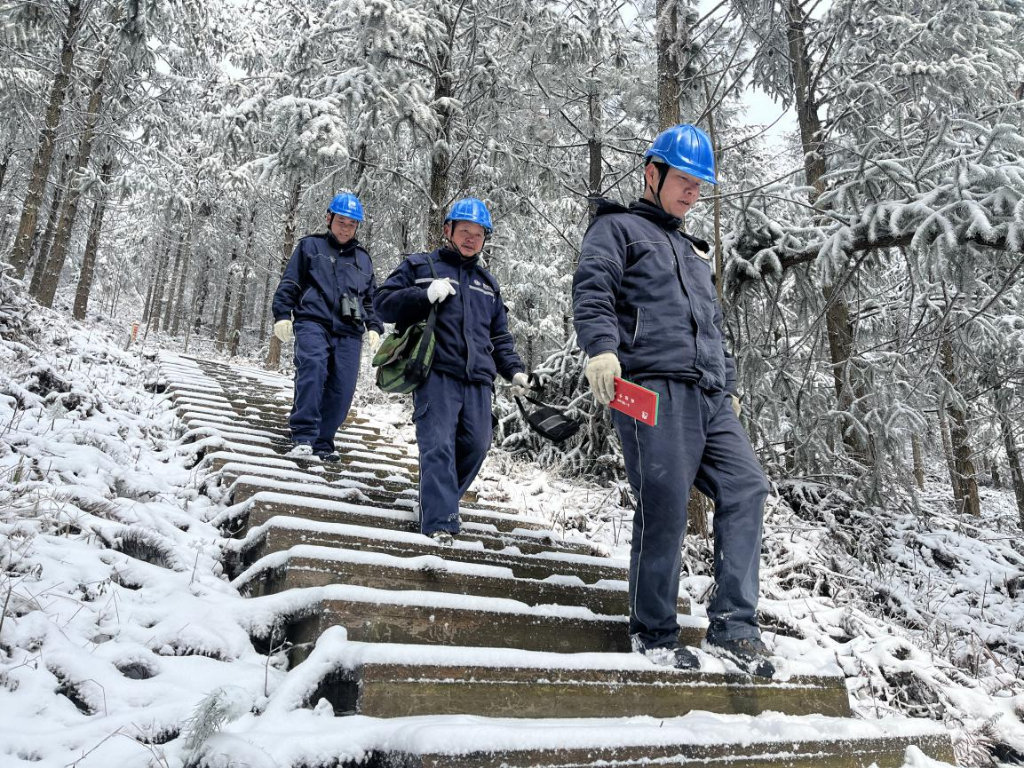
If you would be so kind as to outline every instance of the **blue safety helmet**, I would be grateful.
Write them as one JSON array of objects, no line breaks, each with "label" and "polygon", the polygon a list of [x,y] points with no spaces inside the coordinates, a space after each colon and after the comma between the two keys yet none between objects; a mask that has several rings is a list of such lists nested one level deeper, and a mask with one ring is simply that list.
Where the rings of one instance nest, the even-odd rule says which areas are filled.
[{"label": "blue safety helmet", "polygon": [[340,215],[354,220],[358,222],[362,222],[364,218],[363,208],[359,200],[354,194],[348,193],[342,193],[335,196],[330,203],[328,210],[329,213]]},{"label": "blue safety helmet", "polygon": [[688,123],[674,126],[660,133],[654,140],[645,155],[650,161],[664,163],[700,180],[716,184],[714,153],[710,138],[700,129]]},{"label": "blue safety helmet", "polygon": [[474,198],[465,198],[457,201],[452,205],[445,219],[445,223],[452,221],[468,221],[478,224],[483,227],[486,233],[490,234],[493,228],[490,214],[486,206],[481,200]]}]

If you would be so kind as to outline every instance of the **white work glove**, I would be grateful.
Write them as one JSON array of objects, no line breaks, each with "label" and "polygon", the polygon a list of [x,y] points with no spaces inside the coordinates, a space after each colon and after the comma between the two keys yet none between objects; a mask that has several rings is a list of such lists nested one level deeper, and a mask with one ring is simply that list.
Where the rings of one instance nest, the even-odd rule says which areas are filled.
[{"label": "white work glove", "polygon": [[381,343],[381,339],[380,334],[376,331],[371,329],[367,331],[365,337],[366,345],[371,356],[376,353]]},{"label": "white work glove", "polygon": [[285,319],[275,322],[273,329],[273,333],[281,342],[286,343],[292,340],[293,336],[293,320]]},{"label": "white work glove", "polygon": [[427,296],[430,303],[438,303],[443,302],[448,297],[456,294],[456,289],[451,283],[449,278],[434,279],[429,285],[427,289]]},{"label": "white work glove", "polygon": [[606,405],[613,401],[615,387],[614,378],[621,375],[621,367],[615,352],[606,352],[593,357],[589,361],[585,370],[585,374],[595,398],[600,403]]},{"label": "white work glove", "polygon": [[520,372],[513,375],[511,382],[512,386],[512,395],[520,397],[527,395],[531,389],[529,375],[524,372]]},{"label": "white work glove", "polygon": [[741,403],[740,399],[736,394],[730,395],[731,399],[731,406],[733,411],[735,415],[739,418],[741,414]]}]

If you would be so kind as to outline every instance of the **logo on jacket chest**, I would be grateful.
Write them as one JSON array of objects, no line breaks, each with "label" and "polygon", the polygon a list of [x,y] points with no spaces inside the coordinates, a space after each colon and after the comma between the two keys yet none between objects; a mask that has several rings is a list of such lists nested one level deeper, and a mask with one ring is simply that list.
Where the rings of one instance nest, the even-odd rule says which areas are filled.
[{"label": "logo on jacket chest", "polygon": [[473,278],[469,286],[471,290],[474,290],[484,294],[494,300],[495,293],[493,289],[479,278]]}]

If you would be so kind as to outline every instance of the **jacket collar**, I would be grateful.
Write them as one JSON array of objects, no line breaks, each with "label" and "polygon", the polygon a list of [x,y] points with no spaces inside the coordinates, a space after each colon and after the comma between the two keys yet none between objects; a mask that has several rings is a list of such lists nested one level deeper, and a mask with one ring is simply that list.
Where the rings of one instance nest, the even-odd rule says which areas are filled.
[{"label": "jacket collar", "polygon": [[336,249],[341,253],[345,253],[358,247],[360,247],[360,244],[356,238],[352,238],[343,245],[339,242],[332,232],[328,230],[325,235],[328,243],[332,248]]},{"label": "jacket collar", "polygon": [[461,267],[467,267],[476,266],[479,262],[479,254],[471,258],[464,258],[461,253],[453,249],[442,247],[436,251],[439,258],[452,266]]},{"label": "jacket collar", "polygon": [[660,207],[648,201],[640,199],[630,204],[628,211],[651,221],[666,230],[678,230],[682,223],[680,219],[669,214]]}]

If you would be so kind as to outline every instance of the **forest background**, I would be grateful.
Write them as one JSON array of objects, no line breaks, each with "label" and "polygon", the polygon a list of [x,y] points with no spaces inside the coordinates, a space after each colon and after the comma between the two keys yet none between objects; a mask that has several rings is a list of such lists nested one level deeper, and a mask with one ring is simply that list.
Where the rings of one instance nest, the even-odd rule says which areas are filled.
[{"label": "forest background", "polygon": [[[916,512],[928,461],[944,466],[960,514],[979,515],[978,484],[1013,487],[1024,528],[1024,482],[1020,458],[1024,422],[1024,4],[1021,0],[773,2],[761,0],[623,2],[619,0],[341,0],[285,1],[5,0],[0,11],[0,250],[5,269],[42,305],[174,337],[194,352],[258,355],[271,368],[281,365],[281,346],[271,335],[270,296],[299,236],[322,229],[325,204],[339,190],[357,192],[369,214],[359,233],[383,279],[405,254],[436,246],[447,204],[466,194],[486,199],[498,224],[486,257],[505,294],[517,343],[530,368],[550,375],[547,396],[587,423],[569,447],[545,446],[526,432],[505,400],[500,443],[572,473],[615,476],[621,463],[606,415],[588,397],[571,325],[570,282],[593,197],[638,197],[642,153],[657,130],[682,121],[698,124],[715,140],[720,183],[687,218],[686,230],[712,242],[731,345],[738,359],[744,423],[769,473],[784,491],[811,483],[842,490],[867,505]],[[796,118],[793,135],[773,140],[768,118],[745,108],[752,92],[763,93]]]}]

